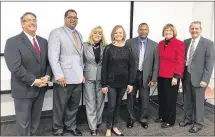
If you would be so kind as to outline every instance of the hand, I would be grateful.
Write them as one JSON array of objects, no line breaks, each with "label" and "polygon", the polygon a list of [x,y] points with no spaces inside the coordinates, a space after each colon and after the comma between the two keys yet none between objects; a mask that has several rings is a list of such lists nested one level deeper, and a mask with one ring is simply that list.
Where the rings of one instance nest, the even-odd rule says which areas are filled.
[{"label": "hand", "polygon": [[203,88],[207,86],[207,83],[203,81],[200,82],[200,87],[204,87]]},{"label": "hand", "polygon": [[133,90],[133,86],[132,85],[128,85],[127,88],[128,94],[130,94]]},{"label": "hand", "polygon": [[178,85],[177,84],[177,79],[176,78],[172,78],[172,86]]},{"label": "hand", "polygon": [[34,83],[34,86],[40,87],[47,86],[47,83],[44,82],[40,79],[36,79]]},{"label": "hand", "polygon": [[64,76],[63,78],[62,78],[58,80],[57,79],[58,84],[62,86],[63,87],[67,86],[66,85],[66,80]]},{"label": "hand", "polygon": [[152,87],[156,85],[156,82],[150,81],[148,84],[149,87]]},{"label": "hand", "polygon": [[83,83],[85,83],[85,77],[83,76],[82,84]]},{"label": "hand", "polygon": [[106,94],[108,91],[108,87],[105,87],[101,89],[102,92]]},{"label": "hand", "polygon": [[47,86],[49,79],[49,77],[47,76],[43,76],[45,77],[41,77],[40,79],[42,82],[42,84],[38,87],[42,87]]},{"label": "hand", "polygon": [[40,78],[44,83],[48,83],[49,79],[49,77],[47,76],[42,77]]}]

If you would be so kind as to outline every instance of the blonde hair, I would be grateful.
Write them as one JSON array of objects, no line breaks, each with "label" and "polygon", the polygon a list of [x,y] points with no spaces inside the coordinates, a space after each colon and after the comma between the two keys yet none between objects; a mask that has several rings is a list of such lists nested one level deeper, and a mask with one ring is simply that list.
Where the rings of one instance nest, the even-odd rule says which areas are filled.
[{"label": "blonde hair", "polygon": [[123,37],[122,41],[124,42],[126,39],[126,34],[124,28],[120,25],[116,25],[113,29],[111,33],[111,40],[113,43],[114,39],[115,41],[114,34],[119,28],[122,28],[123,32]]},{"label": "blonde hair", "polygon": [[173,37],[176,37],[177,36],[177,32],[175,26],[171,24],[167,24],[163,27],[162,34],[163,38],[164,36],[164,31],[167,29],[171,29],[173,32]]},{"label": "blonde hair", "polygon": [[87,42],[92,45],[96,44],[95,43],[93,39],[93,35],[96,30],[99,30],[102,34],[101,40],[101,44],[102,46],[106,46],[106,40],[105,39],[103,30],[101,26],[97,26],[92,29],[88,38],[88,41]]}]

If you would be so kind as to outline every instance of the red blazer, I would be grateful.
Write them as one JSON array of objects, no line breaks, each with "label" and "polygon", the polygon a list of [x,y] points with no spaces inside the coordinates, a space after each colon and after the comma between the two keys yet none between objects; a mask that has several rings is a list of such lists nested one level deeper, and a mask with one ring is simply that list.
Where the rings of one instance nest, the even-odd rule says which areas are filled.
[{"label": "red blazer", "polygon": [[184,42],[181,41],[175,38],[172,38],[166,47],[164,49],[164,40],[160,41],[158,45],[159,57],[159,75],[160,77],[169,78],[173,78],[173,75],[176,74],[180,75],[180,78],[184,77],[183,76],[184,67],[185,63],[185,46]]}]

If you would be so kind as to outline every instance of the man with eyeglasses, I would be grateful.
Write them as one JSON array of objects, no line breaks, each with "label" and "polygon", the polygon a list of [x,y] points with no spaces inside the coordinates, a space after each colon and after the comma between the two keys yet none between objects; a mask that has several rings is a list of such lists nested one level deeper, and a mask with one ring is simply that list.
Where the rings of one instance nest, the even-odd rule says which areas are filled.
[{"label": "man with eyeglasses", "polygon": [[72,9],[65,11],[64,20],[64,26],[53,30],[50,34],[49,38],[49,42],[48,46],[49,52],[48,54],[50,63],[53,73],[53,114],[53,134],[57,136],[63,136],[63,130],[65,129],[69,132],[76,136],[80,136],[83,134],[76,128],[76,115],[78,110],[81,97],[83,77],[83,55],[82,36],[75,28],[77,24],[77,12]]},{"label": "man with eyeglasses", "polygon": [[30,12],[26,12],[21,18],[21,25],[23,30],[20,34],[10,38],[6,42],[4,54],[5,59],[7,66],[11,73],[11,88],[12,96],[14,99],[16,118],[17,132],[18,136],[28,136],[35,135],[39,125],[41,114],[44,98],[45,93],[47,90],[47,84],[52,74],[50,66],[48,60],[48,45],[47,40],[37,35],[36,34],[37,24],[36,15]]}]

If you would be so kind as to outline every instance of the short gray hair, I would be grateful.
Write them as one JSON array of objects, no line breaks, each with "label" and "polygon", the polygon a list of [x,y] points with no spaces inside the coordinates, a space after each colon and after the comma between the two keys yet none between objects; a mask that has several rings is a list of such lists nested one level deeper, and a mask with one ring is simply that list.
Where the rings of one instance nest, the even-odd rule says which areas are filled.
[{"label": "short gray hair", "polygon": [[23,14],[20,19],[22,23],[22,21],[23,21],[25,16],[30,15],[35,16],[33,17],[37,18],[35,14],[31,12],[27,12]]},{"label": "short gray hair", "polygon": [[194,21],[190,24],[190,28],[192,24],[199,24],[200,25],[200,29],[202,29],[201,23],[202,25],[201,21]]}]

